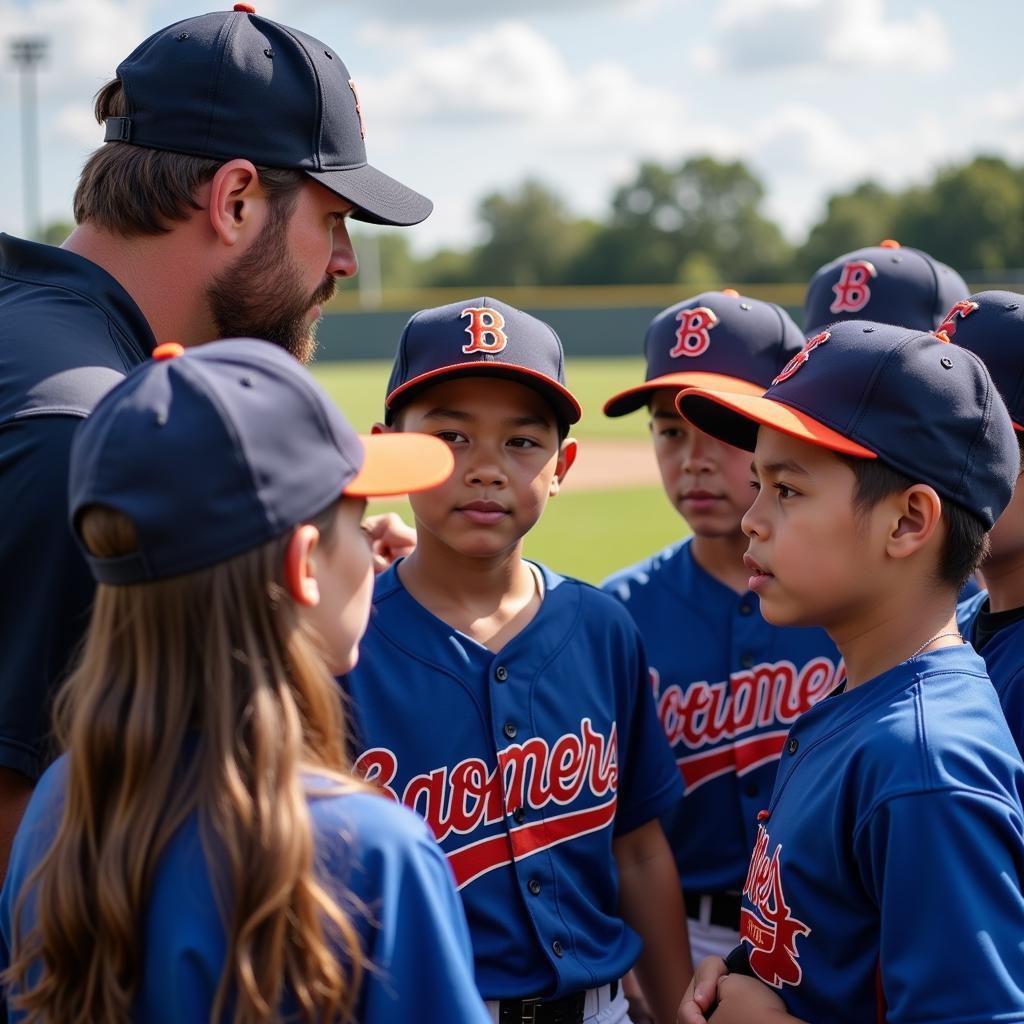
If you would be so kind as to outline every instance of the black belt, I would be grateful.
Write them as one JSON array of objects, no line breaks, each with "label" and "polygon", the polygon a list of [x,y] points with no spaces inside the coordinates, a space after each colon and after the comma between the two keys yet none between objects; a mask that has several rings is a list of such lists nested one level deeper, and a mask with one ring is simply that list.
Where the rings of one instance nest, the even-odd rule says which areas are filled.
[{"label": "black belt", "polygon": [[[561,998],[548,1000],[539,998],[501,1000],[499,1004],[499,1024],[582,1024],[584,1017],[586,996],[586,992],[579,992]],[[618,981],[614,980],[610,985],[612,1000],[618,995]]]},{"label": "black belt", "polygon": [[707,893],[686,891],[684,895],[687,917],[696,920],[700,920],[702,898],[706,896],[711,897],[711,905],[709,923],[732,929],[738,930],[743,896],[736,892],[723,891]]}]

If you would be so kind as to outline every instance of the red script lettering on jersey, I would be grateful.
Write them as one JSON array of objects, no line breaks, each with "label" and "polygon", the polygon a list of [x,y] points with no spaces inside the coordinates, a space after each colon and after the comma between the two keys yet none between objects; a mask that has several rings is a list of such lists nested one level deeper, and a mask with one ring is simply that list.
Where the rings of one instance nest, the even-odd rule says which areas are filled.
[{"label": "red script lettering on jersey", "polygon": [[392,799],[416,811],[426,819],[439,843],[453,834],[467,835],[484,826],[503,822],[520,807],[539,811],[554,805],[568,806],[574,802],[585,789],[598,798],[610,795],[610,799],[599,805],[525,824],[447,852],[459,889],[483,874],[502,865],[608,826],[614,820],[618,777],[617,752],[617,729],[613,722],[607,738],[596,731],[589,718],[583,718],[579,734],[564,734],[552,744],[538,736],[500,750],[496,767],[479,758],[467,758],[450,767],[442,766],[409,779],[401,793],[392,785],[399,774],[398,754],[382,746],[365,750],[356,761],[354,770]]},{"label": "red script lettering on jersey", "polygon": [[796,945],[796,937],[811,934],[811,928],[794,917],[784,898],[780,860],[782,844],[777,845],[772,855],[768,856],[769,836],[764,825],[760,825],[743,892],[756,909],[756,914],[744,907],[741,912],[740,938],[751,946],[749,965],[764,982],[778,989],[785,984],[796,986],[803,977]]},{"label": "red script lettering on jersey", "polygon": [[768,662],[732,674],[729,680],[715,683],[696,681],[683,688],[676,683],[661,690],[657,670],[651,670],[658,715],[670,745],[692,751],[676,759],[688,793],[723,774],[743,775],[781,756],[788,729],[762,731],[774,724],[788,726],[831,691],[845,674],[829,658],[817,657],[799,669],[790,661]]}]

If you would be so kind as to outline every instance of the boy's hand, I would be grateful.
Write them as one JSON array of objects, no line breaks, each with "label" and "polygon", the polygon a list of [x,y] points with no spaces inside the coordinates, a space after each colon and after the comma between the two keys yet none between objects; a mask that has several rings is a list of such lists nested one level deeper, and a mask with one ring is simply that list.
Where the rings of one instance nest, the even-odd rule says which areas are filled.
[{"label": "boy's hand", "polygon": [[677,1024],[707,1024],[706,1015],[716,1003],[717,999],[718,984],[728,973],[725,962],[721,957],[712,956],[706,958],[699,964],[685,993],[677,1014]]},{"label": "boy's hand", "polygon": [[785,1003],[773,990],[758,979],[738,974],[728,974],[719,978],[717,987],[718,1003],[713,1015],[713,1024],[769,1024],[773,1022],[794,1021],[786,1011]]},{"label": "boy's hand", "polygon": [[361,525],[370,542],[375,573],[379,574],[387,569],[399,558],[409,555],[416,548],[417,538],[415,529],[407,525],[397,513],[385,513],[367,517]]}]

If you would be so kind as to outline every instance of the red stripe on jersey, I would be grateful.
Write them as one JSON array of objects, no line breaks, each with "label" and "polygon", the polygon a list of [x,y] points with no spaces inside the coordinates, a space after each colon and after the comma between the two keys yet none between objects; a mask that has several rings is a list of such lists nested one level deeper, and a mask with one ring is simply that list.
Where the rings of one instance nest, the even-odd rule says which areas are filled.
[{"label": "red stripe on jersey", "polygon": [[485,874],[516,859],[522,859],[572,839],[606,828],[614,820],[617,804],[617,796],[596,807],[561,815],[514,829],[467,845],[449,853],[448,858],[458,890]]},{"label": "red stripe on jersey", "polygon": [[703,784],[722,775],[734,772],[738,775],[743,775],[780,758],[788,733],[784,730],[764,734],[721,746],[713,750],[681,758],[677,763],[685,784],[685,790],[687,794]]}]

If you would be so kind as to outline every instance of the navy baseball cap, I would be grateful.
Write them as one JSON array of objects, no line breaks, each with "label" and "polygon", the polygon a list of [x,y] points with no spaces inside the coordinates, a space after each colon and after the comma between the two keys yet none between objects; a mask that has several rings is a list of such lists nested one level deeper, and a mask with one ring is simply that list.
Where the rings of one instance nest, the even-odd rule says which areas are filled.
[{"label": "navy baseball cap", "polygon": [[385,422],[391,425],[399,408],[428,386],[454,375],[505,377],[534,388],[553,406],[560,421],[567,425],[580,420],[581,406],[565,385],[564,356],[559,337],[548,324],[497,299],[479,297],[419,311],[411,317],[402,333],[387,389]]},{"label": "navy baseball cap", "polygon": [[702,293],[665,309],[652,320],[645,335],[646,375],[644,383],[616,394],[605,403],[603,412],[610,417],[622,416],[644,406],[652,391],[662,388],[702,387],[762,395],[778,371],[805,344],[802,332],[783,309],[777,305],[745,297],[732,289]]},{"label": "navy baseball cap", "polygon": [[847,455],[880,460],[911,479],[931,485],[939,494],[972,512],[990,528],[1010,500],[1019,471],[1019,451],[1010,416],[981,358],[933,333],[851,319],[816,335],[781,371],[763,397],[689,388],[676,399],[680,413],[703,431],[742,449],[754,451],[760,424],[805,441]]},{"label": "navy baseball cap", "polygon": [[355,85],[343,62],[331,48],[309,35],[256,15],[254,5],[238,2],[232,11],[212,13],[176,22],[147,38],[117,68],[129,114],[105,120],[105,140],[223,160],[245,158],[263,166],[300,170],[354,205],[353,218],[382,224],[407,225],[423,221],[433,209],[430,200],[366,163],[364,115]]},{"label": "navy baseball cap", "polygon": [[1024,295],[1012,292],[991,290],[972,295],[954,305],[938,328],[951,341],[975,353],[985,364],[1009,411],[1017,431],[1024,432]]},{"label": "navy baseball cap", "polygon": [[158,347],[153,357],[107,393],[75,433],[71,453],[69,488],[71,526],[77,537],[81,511],[94,504],[109,507],[130,518],[138,534],[138,551],[116,558],[95,558],[82,546],[94,577],[102,583],[120,585],[159,580],[209,567],[268,542],[324,510],[342,495],[360,497],[392,495],[434,487],[448,478],[455,464],[448,446],[434,437],[413,433],[359,437],[311,375],[281,348],[264,341],[236,339],[208,343],[186,351],[174,343]]},{"label": "navy baseball cap", "polygon": [[952,304],[968,295],[969,288],[957,272],[921,250],[901,246],[898,242],[886,239],[879,246],[860,249],[846,254],[819,268],[809,283],[805,300],[804,333],[809,337],[836,322],[850,319],[867,320],[925,331],[934,330]]}]

